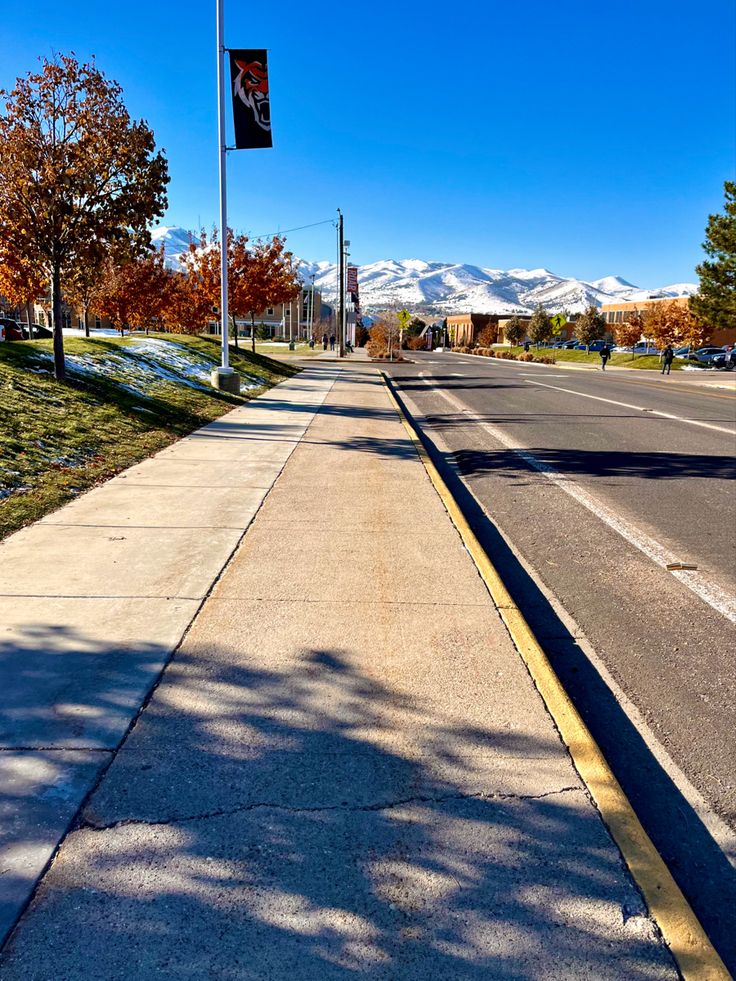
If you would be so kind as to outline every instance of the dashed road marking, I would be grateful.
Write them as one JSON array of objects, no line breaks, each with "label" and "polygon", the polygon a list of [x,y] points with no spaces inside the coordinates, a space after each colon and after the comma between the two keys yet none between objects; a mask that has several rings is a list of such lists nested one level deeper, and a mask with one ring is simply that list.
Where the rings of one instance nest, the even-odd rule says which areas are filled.
[{"label": "dashed road marking", "polygon": [[664,418],[689,424],[725,433],[732,436],[736,436],[736,430],[699,420],[695,420],[653,409],[594,395],[547,384],[534,380],[525,379],[526,383],[565,393],[599,401],[610,404],[652,414]]},{"label": "dashed road marking", "polygon": [[[524,446],[497,427],[487,422],[449,393],[438,386],[422,372],[419,376],[424,383],[447,401],[457,411],[476,424],[504,446],[517,454],[535,470],[544,476],[583,506],[656,564],[666,570],[668,565],[681,563],[683,559],[637,528],[590,494],[566,475],[540,460]],[[710,581],[701,573],[696,571],[675,569],[670,573],[712,608],[732,622],[736,624],[736,597]]]}]

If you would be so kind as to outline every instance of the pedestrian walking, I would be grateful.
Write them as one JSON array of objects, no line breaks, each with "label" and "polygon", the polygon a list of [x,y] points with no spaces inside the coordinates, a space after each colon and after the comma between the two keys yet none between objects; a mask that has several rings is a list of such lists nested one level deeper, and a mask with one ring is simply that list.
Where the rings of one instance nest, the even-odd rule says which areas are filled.
[{"label": "pedestrian walking", "polygon": [[725,370],[731,370],[734,366],[734,360],[736,353],[736,349],[730,346],[726,346],[725,350],[724,365]]},{"label": "pedestrian walking", "polygon": [[674,351],[671,345],[668,344],[663,353],[661,373],[669,375],[674,358]]},{"label": "pedestrian walking", "polygon": [[527,339],[523,344],[524,352],[528,353],[530,349],[530,343]]},{"label": "pedestrian walking", "polygon": [[330,337],[330,350],[333,351],[335,350],[336,337],[333,333]]},{"label": "pedestrian walking", "polygon": [[611,355],[611,350],[607,343],[604,344],[600,351],[601,365],[603,371],[605,372],[606,364]]},{"label": "pedestrian walking", "polygon": [[323,349],[325,351],[327,351],[328,345],[328,336],[325,332],[322,337]]}]

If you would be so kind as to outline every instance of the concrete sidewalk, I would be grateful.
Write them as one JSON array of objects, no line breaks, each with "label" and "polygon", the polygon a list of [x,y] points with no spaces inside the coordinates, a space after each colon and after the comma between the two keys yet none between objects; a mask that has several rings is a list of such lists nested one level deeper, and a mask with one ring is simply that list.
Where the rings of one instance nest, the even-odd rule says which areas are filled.
[{"label": "concrete sidewalk", "polygon": [[[401,979],[676,978],[673,965],[464,547],[372,368],[355,365],[340,371],[315,365],[287,385],[302,386],[312,405],[280,407],[254,436],[252,419],[225,417],[220,432],[168,450],[172,477],[186,463],[250,459],[262,438],[271,456],[285,426],[288,462],[175,654],[156,689],[62,847],[0,959],[2,979],[222,978],[241,979]],[[202,582],[186,578],[178,593],[197,603]],[[124,502],[109,513],[126,532]],[[126,655],[147,662],[147,640]],[[109,631],[103,612],[98,621],[98,646]],[[153,631],[162,606],[148,610],[148,625]],[[147,593],[169,595],[154,576]],[[228,509],[212,503],[211,522]],[[167,535],[154,539],[163,554]]]},{"label": "concrete sidewalk", "polygon": [[338,373],[324,369],[318,374],[303,374],[284,383],[102,485],[39,522],[0,543],[0,915],[0,942],[14,921],[81,802],[106,767],[165,662],[175,648],[320,405]]}]

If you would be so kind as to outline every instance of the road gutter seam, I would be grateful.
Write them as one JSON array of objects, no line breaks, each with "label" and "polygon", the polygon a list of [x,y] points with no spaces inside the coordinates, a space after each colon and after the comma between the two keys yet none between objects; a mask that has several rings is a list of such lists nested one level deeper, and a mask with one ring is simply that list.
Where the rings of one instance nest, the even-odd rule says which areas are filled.
[{"label": "road gutter seam", "polygon": [[431,481],[470,555],[566,746],[576,769],[584,782],[646,903],[685,981],[730,981],[731,977],[694,913],[650,839],[598,746],[561,683],[544,651],[512,598],[501,577],[475,535],[428,453],[386,374],[380,371],[390,400],[406,429]]},{"label": "road gutter seam", "polygon": [[[518,562],[535,584],[550,605],[556,616],[568,631],[631,721],[653,757],[688,803],[732,866],[736,869],[736,834],[712,808],[702,793],[697,789],[653,731],[639,709],[612,674],[581,627],[546,584],[541,573],[530,564],[491,515],[470,484],[465,482],[465,489],[484,516],[494,527]],[[439,452],[446,455],[448,466],[461,481],[462,476],[452,449],[440,432],[434,431],[432,439]],[[413,418],[423,415],[416,402],[403,392],[402,400]],[[542,641],[550,639],[542,636]]]}]

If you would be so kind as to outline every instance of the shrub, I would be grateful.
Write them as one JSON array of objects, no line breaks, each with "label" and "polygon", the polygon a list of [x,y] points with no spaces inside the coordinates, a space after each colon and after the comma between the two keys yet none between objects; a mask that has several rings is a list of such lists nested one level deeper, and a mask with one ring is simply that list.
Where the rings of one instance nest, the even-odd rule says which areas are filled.
[{"label": "shrub", "polygon": [[370,357],[388,357],[388,333],[385,327],[382,323],[377,323],[372,326],[369,334],[369,338],[365,346],[367,352]]},{"label": "shrub", "polygon": [[427,342],[427,338],[418,335],[409,337],[407,343],[410,350],[414,351],[426,349]]},{"label": "shrub", "polygon": [[482,348],[487,348],[496,342],[498,330],[497,326],[493,324],[487,324],[479,333],[477,339],[478,346]]}]

